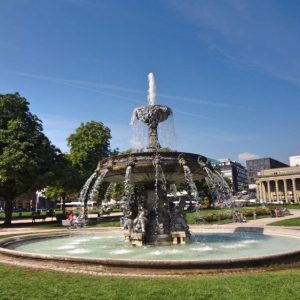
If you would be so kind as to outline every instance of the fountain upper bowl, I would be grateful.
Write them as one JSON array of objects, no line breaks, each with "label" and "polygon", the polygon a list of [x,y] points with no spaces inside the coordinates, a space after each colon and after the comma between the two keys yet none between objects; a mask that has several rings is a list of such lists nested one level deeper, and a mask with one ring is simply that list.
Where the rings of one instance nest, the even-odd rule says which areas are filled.
[{"label": "fountain upper bowl", "polygon": [[154,104],[156,105],[147,105],[140,107],[139,107],[134,110],[134,114],[138,120],[147,124],[151,124],[152,122],[159,123],[165,121],[171,114],[172,116],[172,109],[164,105],[160,105]]}]

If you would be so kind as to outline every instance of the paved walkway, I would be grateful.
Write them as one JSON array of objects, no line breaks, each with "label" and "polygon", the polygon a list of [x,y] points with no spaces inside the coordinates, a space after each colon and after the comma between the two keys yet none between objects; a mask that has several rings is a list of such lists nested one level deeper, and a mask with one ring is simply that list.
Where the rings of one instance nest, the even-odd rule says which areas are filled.
[{"label": "paved walkway", "polygon": [[[32,217],[22,218],[21,216],[20,218],[14,219],[12,220],[12,224],[28,224],[32,223]],[[103,215],[101,216],[105,218],[114,217],[121,217],[123,214],[120,212],[114,212],[107,215]],[[45,221],[40,219],[36,219],[35,222],[36,223],[43,223],[46,221],[47,222],[56,221],[56,217],[49,217],[45,218]],[[98,214],[89,214],[88,217],[94,219],[98,218]],[[0,220],[0,224],[2,224],[4,223],[3,219],[1,222]]]},{"label": "paved walkway", "polygon": [[[237,223],[223,224],[229,226],[230,225],[233,227],[244,227],[242,226],[249,227],[264,227],[271,223],[278,221],[289,219],[293,218],[300,217],[300,209],[291,209],[289,210],[290,212],[292,214],[287,216],[274,218],[271,217],[253,220],[250,220],[246,223]],[[221,226],[223,225],[218,225]]]},{"label": "paved walkway", "polygon": [[[271,217],[253,220],[250,220],[246,223],[236,223],[208,225],[190,225],[192,231],[194,230],[196,231],[202,228],[220,228],[233,229],[239,227],[258,227],[263,228],[276,221],[294,218],[296,217],[300,217],[300,209],[290,209],[290,215],[284,217],[272,218]],[[21,234],[56,231],[59,230],[70,230],[67,228],[53,228],[45,227],[45,228],[37,226],[30,226],[25,226],[6,228],[0,228],[0,235]],[[101,230],[105,231],[116,230],[116,228],[100,227],[93,228],[89,228],[92,230]],[[50,220],[51,222],[51,217]]]},{"label": "paved walkway", "polygon": [[230,232],[247,230],[267,233],[278,234],[285,234],[297,236],[300,236],[300,226],[294,227],[288,226],[270,226],[270,224],[274,222],[293,218],[300,217],[300,209],[290,209],[290,215],[282,217],[273,218],[271,217],[253,220],[249,220],[248,222],[244,223],[236,223],[218,224],[210,225],[206,224],[200,225],[190,225],[190,230],[193,232]]}]

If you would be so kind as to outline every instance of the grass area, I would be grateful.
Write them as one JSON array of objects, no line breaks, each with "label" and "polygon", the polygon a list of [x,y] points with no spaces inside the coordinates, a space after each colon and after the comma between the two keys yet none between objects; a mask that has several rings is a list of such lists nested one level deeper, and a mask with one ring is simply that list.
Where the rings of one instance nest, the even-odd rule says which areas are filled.
[{"label": "grass area", "polygon": [[[231,223],[233,214],[236,209],[219,209],[221,208],[213,209],[203,209],[199,211],[193,212],[186,212],[186,216],[188,224],[199,224],[196,219],[200,217],[208,218],[210,220],[203,222],[209,224],[224,224]],[[111,226],[115,227],[119,227],[119,220],[114,220],[112,221],[103,221],[99,224],[91,225],[89,226],[95,226],[95,225],[103,227],[107,227]],[[248,220],[252,220],[252,211],[256,209],[261,209],[261,207],[251,207],[247,208],[243,208],[239,209],[244,213]],[[47,228],[61,227],[60,224],[51,223],[47,222],[46,224],[41,222],[37,222],[32,226],[39,226]],[[264,216],[257,215],[257,219],[258,218],[270,216],[268,214]],[[30,214],[31,217],[31,212],[26,212],[26,214]],[[31,226],[31,224],[23,223],[26,225]],[[58,211],[58,215],[62,212]],[[16,226],[20,226],[17,223]]]},{"label": "grass area", "polygon": [[120,227],[120,221],[118,220],[114,221],[104,221],[97,224],[95,225],[98,227]]},{"label": "grass area", "polygon": [[[12,213],[12,217],[13,219],[24,218],[30,218],[32,217],[34,212],[28,211],[30,212],[25,211],[27,212],[14,212]],[[4,212],[0,212],[0,219],[4,219],[5,217],[5,216]],[[62,211],[58,210],[56,210],[56,215],[61,215],[62,213]],[[40,215],[44,216],[45,214],[46,216],[46,211],[41,211]]]},{"label": "grass area", "polygon": [[195,224],[195,217],[200,216],[206,216],[213,213],[217,213],[222,211],[222,209],[204,209],[194,212],[188,212],[186,213],[186,217],[188,224]]},{"label": "grass area", "polygon": [[[12,213],[12,217],[13,219],[24,218],[31,218],[34,212],[29,211],[25,211],[23,212],[14,212]],[[100,210],[98,209],[92,209],[94,210],[89,210],[89,214],[98,214]],[[62,215],[62,211],[57,209],[56,208],[55,212],[57,216]],[[0,220],[5,218],[5,216],[4,212],[0,212]],[[116,208],[115,208],[111,211],[114,212],[120,212],[120,209]],[[72,210],[73,213],[78,214],[81,212],[78,210]],[[41,211],[40,215],[46,215],[46,211]]]},{"label": "grass area", "polygon": [[270,204],[270,206],[287,207],[285,208],[292,209],[300,209],[300,204],[290,204],[278,205],[274,205]]},{"label": "grass area", "polygon": [[69,274],[41,271],[35,271],[0,265],[0,270],[1,278],[0,282],[1,300],[26,299],[115,299],[170,299],[174,300],[179,299],[228,299],[232,300],[237,299],[299,299],[300,285],[300,270],[292,270],[272,272],[257,274],[228,275],[218,276],[204,276],[189,278],[167,279],[118,278],[106,277],[95,277],[87,275]]},{"label": "grass area", "polygon": [[268,225],[277,226],[300,226],[300,217],[296,217],[298,218],[292,218],[290,219],[277,221],[270,224]]},{"label": "grass area", "polygon": [[264,208],[260,206],[253,206],[251,207],[233,208],[227,209],[229,208],[219,209],[204,209],[194,212],[187,212],[186,216],[188,224],[225,224],[233,222],[233,213],[237,210],[243,213],[247,220],[253,220],[254,216],[253,215],[254,210],[256,213],[256,219],[270,217],[270,212],[268,208]]}]

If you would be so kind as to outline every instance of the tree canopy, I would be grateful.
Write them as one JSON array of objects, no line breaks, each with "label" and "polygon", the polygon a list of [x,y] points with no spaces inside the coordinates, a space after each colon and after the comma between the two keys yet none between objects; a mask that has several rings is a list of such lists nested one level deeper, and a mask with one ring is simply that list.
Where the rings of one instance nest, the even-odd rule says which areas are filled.
[{"label": "tree canopy", "polygon": [[34,190],[42,187],[53,175],[52,168],[56,161],[59,154],[59,150],[55,148],[44,134],[42,124],[38,117],[29,111],[29,102],[17,93],[11,94],[0,95],[0,195],[6,202],[5,208],[6,224],[10,224],[14,198],[31,189]]},{"label": "tree canopy", "polygon": [[99,161],[106,157],[110,154],[110,140],[111,136],[110,129],[101,122],[91,121],[86,123],[82,123],[76,130],[73,134],[70,135],[67,140],[70,151],[69,158],[73,165],[75,167],[79,169],[84,178],[87,178],[95,169]]}]

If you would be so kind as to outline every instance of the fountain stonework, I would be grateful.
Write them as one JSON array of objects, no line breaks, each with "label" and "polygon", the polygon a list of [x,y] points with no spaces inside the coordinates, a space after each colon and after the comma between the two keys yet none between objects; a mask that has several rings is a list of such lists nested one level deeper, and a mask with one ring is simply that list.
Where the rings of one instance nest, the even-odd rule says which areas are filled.
[{"label": "fountain stonework", "polygon": [[[124,199],[125,203],[124,210],[124,218],[125,240],[130,242],[134,245],[140,246],[144,244],[154,244],[185,243],[190,235],[189,229],[185,217],[184,208],[186,204],[184,200],[175,205],[167,197],[167,192],[172,184],[185,182],[190,192],[190,197],[198,198],[197,190],[193,180],[202,180],[207,175],[204,167],[207,161],[206,157],[195,154],[178,152],[174,151],[170,152],[166,152],[160,151],[161,148],[158,137],[158,127],[160,123],[166,121],[172,114],[171,108],[163,105],[156,104],[156,89],[153,73],[148,74],[149,84],[149,93],[148,98],[149,104],[141,107],[135,108],[133,112],[133,119],[135,118],[148,126],[148,139],[147,152],[141,152],[112,156],[99,162],[96,171],[96,176],[102,180],[110,183],[117,182],[124,182],[125,188],[125,192]],[[142,184],[144,188],[142,195],[137,195],[134,191],[134,184]]]}]

